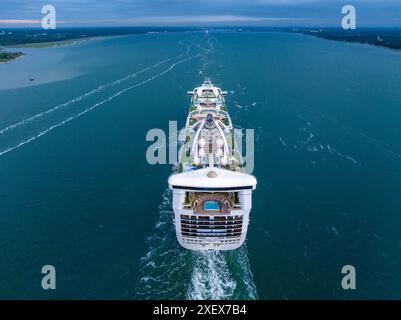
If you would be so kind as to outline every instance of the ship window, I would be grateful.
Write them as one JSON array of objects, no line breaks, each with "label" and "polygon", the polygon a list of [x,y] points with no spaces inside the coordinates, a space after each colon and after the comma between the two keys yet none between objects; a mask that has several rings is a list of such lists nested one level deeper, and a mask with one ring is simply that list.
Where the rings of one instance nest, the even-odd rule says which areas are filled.
[{"label": "ship window", "polygon": [[226,219],[226,217],[222,216],[224,217],[214,217],[214,220],[219,221],[225,221]]},{"label": "ship window", "polygon": [[220,206],[219,202],[215,201],[205,201],[204,204],[204,210],[207,211],[218,211],[220,210]]}]

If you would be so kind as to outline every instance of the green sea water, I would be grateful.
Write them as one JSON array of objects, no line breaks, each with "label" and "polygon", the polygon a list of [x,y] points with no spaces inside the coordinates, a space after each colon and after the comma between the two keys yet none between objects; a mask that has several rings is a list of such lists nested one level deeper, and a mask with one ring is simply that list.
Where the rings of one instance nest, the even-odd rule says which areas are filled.
[{"label": "green sea water", "polygon": [[[329,41],[301,35],[284,33],[182,32],[176,33],[137,35],[93,40],[69,46],[26,50],[24,58],[0,66],[0,299],[46,299],[320,299],[401,298],[401,88],[401,52],[369,46]],[[255,175],[258,179],[246,245],[235,251],[223,253],[188,252],[177,244],[172,223],[171,195],[167,188],[167,178],[175,169],[170,165],[150,166],[146,160],[146,133],[153,128],[168,130],[168,122],[175,119],[181,129],[185,124],[189,102],[186,92],[202,82],[206,76],[229,93],[226,101],[235,127],[255,130]],[[54,265],[57,271],[57,290],[45,291],[41,286],[43,265]],[[341,287],[343,265],[354,265],[357,272],[357,289],[345,291]]]}]

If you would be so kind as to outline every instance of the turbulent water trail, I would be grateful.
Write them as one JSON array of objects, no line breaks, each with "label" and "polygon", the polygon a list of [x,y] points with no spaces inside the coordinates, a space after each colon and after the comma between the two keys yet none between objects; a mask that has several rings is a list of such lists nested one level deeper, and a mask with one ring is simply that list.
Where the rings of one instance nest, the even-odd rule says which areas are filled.
[{"label": "turbulent water trail", "polygon": [[253,276],[250,267],[246,246],[231,252],[196,252],[192,253],[193,260],[193,269],[191,277],[191,282],[187,292],[187,299],[203,300],[238,299],[257,299],[257,291],[253,281]]},{"label": "turbulent water trail", "polygon": [[203,300],[230,299],[233,295],[237,286],[236,282],[229,269],[225,257],[219,252],[201,252],[197,253],[193,253],[194,263],[194,268],[192,274],[191,283],[187,293],[188,299]]},{"label": "turbulent water trail", "polygon": [[[153,234],[146,239],[148,246],[148,251],[141,259],[140,277],[134,296],[140,299],[239,299],[257,299],[258,297],[251,270],[246,245],[236,250],[227,252],[197,252],[186,250],[178,244],[172,219],[173,212],[171,206],[171,192],[167,189],[163,195],[163,200],[159,207],[159,218],[154,229]],[[203,53],[199,56],[201,67],[199,76],[203,76],[210,63],[209,55],[214,53],[217,45],[217,39],[206,34],[200,41],[196,47]]]},{"label": "turbulent water trail", "polygon": [[159,219],[154,228],[152,235],[147,238],[148,251],[141,259],[140,278],[134,296],[139,299],[213,299],[219,300],[226,299],[257,299],[257,291],[254,284],[246,247],[228,252],[195,252],[184,249],[177,242],[172,221],[171,196],[170,191],[166,190],[163,195],[163,200],[159,207]]},{"label": "turbulent water trail", "polygon": [[159,207],[159,218],[151,235],[146,240],[148,247],[147,253],[141,258],[140,265],[140,278],[134,296],[140,299],[184,299],[183,293],[187,291],[187,285],[190,274],[191,267],[190,262],[191,261],[189,252],[180,248],[175,238],[175,234],[172,222],[171,197],[169,190],[166,190],[163,195],[163,200]]}]

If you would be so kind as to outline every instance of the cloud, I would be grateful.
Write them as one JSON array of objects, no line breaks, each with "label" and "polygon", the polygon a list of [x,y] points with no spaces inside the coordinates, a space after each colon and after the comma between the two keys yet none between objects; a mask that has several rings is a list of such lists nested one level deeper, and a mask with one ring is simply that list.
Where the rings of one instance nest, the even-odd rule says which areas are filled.
[{"label": "cloud", "polygon": [[[206,15],[190,16],[186,15],[184,16],[151,16],[135,17],[127,19],[111,20],[100,20],[96,22],[111,23],[116,23],[124,25],[149,25],[172,24],[184,24],[188,25],[192,24],[225,23],[238,23],[245,22],[243,23],[262,22],[287,21],[300,20],[296,18],[276,17],[258,17],[246,16],[224,15]],[[81,23],[84,21],[65,21],[65,23]]]},{"label": "cloud", "polygon": [[[58,19],[71,23],[87,25],[112,24],[120,25],[127,24],[191,24],[214,23],[261,24],[286,23],[290,25],[309,25],[313,24],[324,25],[337,25],[341,17],[341,7],[347,0],[52,0],[51,3],[56,7]],[[353,0],[352,3],[356,6],[359,23],[375,25],[390,24],[395,25],[399,23],[397,12],[401,12],[401,0]],[[25,23],[18,21],[33,21],[42,20],[41,7],[48,2],[44,0],[0,0],[0,20],[16,25]]]},{"label": "cloud", "polygon": [[3,24],[33,24],[40,23],[40,20],[26,20],[20,19],[22,20],[0,20],[0,25]]}]

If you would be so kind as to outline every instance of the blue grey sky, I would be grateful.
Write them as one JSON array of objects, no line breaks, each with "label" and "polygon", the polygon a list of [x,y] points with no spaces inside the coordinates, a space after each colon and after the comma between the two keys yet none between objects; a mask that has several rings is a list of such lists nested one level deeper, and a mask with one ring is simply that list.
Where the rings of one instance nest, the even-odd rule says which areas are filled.
[{"label": "blue grey sky", "polygon": [[0,26],[11,27],[39,26],[42,17],[41,10],[42,6],[49,4],[56,6],[58,26],[127,26],[150,25],[231,25],[292,26],[340,26],[342,5],[351,4],[356,7],[358,26],[394,26],[401,27],[401,0],[356,0],[352,1],[330,0],[44,0],[0,0]]}]

